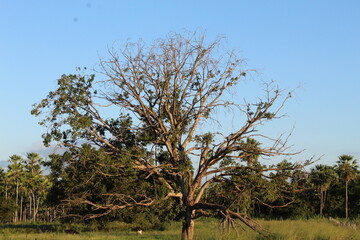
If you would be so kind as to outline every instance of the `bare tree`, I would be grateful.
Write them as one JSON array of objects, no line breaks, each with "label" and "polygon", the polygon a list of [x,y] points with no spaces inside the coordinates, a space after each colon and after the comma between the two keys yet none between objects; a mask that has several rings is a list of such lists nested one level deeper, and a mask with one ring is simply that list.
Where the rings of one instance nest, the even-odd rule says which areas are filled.
[{"label": "bare tree", "polygon": [[[253,155],[271,158],[275,156],[295,154],[288,151],[286,137],[273,138],[258,133],[258,127],[272,120],[283,117],[281,111],[286,101],[291,97],[291,93],[280,90],[273,82],[264,84],[264,96],[253,103],[231,101],[238,98],[241,91],[238,84],[246,78],[249,71],[243,69],[244,61],[233,51],[221,51],[221,38],[207,44],[204,37],[197,34],[179,34],[175,33],[164,39],[159,39],[149,48],[141,41],[137,44],[128,44],[120,51],[110,49],[110,59],[101,59],[99,72],[106,77],[95,83],[94,76],[64,75],[59,81],[59,88],[35,106],[32,113],[36,115],[45,114],[41,124],[48,126],[48,133],[44,135],[45,143],[55,140],[61,141],[67,145],[75,145],[78,138],[108,149],[109,153],[117,153],[134,156],[131,161],[134,168],[158,179],[158,183],[165,185],[168,191],[164,198],[178,198],[179,202],[185,207],[182,239],[192,239],[194,231],[194,220],[207,211],[214,211],[221,214],[227,219],[237,219],[252,229],[259,231],[264,230],[246,215],[232,211],[226,206],[204,202],[204,194],[206,189],[220,179],[230,179],[236,170],[250,170],[264,173],[275,168],[253,168],[251,163]],[[123,139],[121,121],[116,121],[129,115],[134,120],[128,130],[145,139],[142,143],[148,154],[138,154],[124,150],[122,143],[127,139]],[[239,127],[233,132],[226,134],[229,130],[221,128],[221,124],[216,130],[205,127],[207,123],[217,121],[216,114],[229,109],[243,117],[241,122],[236,123]],[[76,200],[107,211],[103,215],[117,209],[138,204],[150,205],[156,202],[147,197],[137,200],[133,197],[120,195],[116,204],[100,205],[81,199]],[[110,111],[102,111],[106,107],[120,112],[120,117],[109,118],[103,117]],[[267,142],[269,146],[254,146],[246,143],[247,138]],[[160,162],[155,159],[162,151],[169,155]],[[237,98],[230,95],[235,91]],[[124,167],[113,164],[119,168]]]}]

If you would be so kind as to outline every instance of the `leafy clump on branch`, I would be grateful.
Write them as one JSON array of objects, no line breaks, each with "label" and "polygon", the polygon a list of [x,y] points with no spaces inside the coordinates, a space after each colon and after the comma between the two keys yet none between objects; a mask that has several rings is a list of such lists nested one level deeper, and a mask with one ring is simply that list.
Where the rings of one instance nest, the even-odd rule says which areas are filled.
[{"label": "leafy clump on branch", "polygon": [[[101,59],[98,72],[103,78],[95,82],[95,75],[63,75],[58,82],[59,87],[38,104],[34,105],[32,114],[43,117],[41,123],[48,127],[48,132],[43,136],[46,144],[54,140],[59,141],[72,148],[77,148],[79,140],[96,147],[111,157],[104,163],[100,162],[94,163],[100,169],[92,173],[115,178],[120,175],[125,176],[131,167],[143,179],[153,179],[153,183],[164,188],[161,194],[150,194],[142,198],[148,206],[162,199],[176,198],[183,208],[184,221],[182,239],[192,239],[194,228],[194,219],[212,211],[220,214],[227,220],[238,219],[253,230],[264,231],[244,213],[233,212],[227,205],[209,202],[204,196],[205,190],[222,182],[231,182],[234,189],[241,192],[245,186],[250,186],[252,176],[269,182],[271,175],[265,173],[279,169],[275,166],[267,167],[259,163],[259,158],[291,155],[295,153],[288,152],[287,139],[271,138],[258,132],[258,126],[283,116],[281,110],[292,93],[286,94],[271,83],[265,84],[264,97],[253,103],[231,101],[229,91],[237,91],[237,95],[242,93],[238,87],[247,75],[247,70],[243,69],[243,62],[233,50],[220,55],[221,38],[207,45],[204,37],[196,34],[181,34],[173,33],[165,39],[160,39],[148,47],[142,42],[135,44],[128,44],[121,50],[110,49],[108,59]],[[70,200],[76,203],[87,204],[96,209],[99,216],[112,212],[113,210],[140,205],[143,201],[129,201],[133,196],[113,192],[107,195],[112,202],[103,197],[102,201],[96,203],[91,201],[89,195]],[[244,116],[243,121],[238,123],[239,128],[227,135],[227,129],[205,129],[205,123],[216,119],[216,114],[230,108]],[[285,168],[291,172],[301,165],[290,165]],[[258,142],[265,139],[269,146],[263,146]],[[241,180],[243,184],[235,184]]]}]

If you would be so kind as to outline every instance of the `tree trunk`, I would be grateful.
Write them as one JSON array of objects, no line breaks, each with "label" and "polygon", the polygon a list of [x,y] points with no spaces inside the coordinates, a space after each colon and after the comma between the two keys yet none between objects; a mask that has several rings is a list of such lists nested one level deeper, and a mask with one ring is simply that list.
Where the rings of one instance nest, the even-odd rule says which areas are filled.
[{"label": "tree trunk", "polygon": [[18,220],[18,211],[19,203],[18,205],[19,193],[19,183],[17,179],[16,186],[16,202],[15,200],[16,204],[16,208],[14,216],[14,222],[17,222]]},{"label": "tree trunk", "polygon": [[21,195],[20,200],[20,212],[19,221],[22,222],[23,220],[23,195]]},{"label": "tree trunk", "polygon": [[33,207],[32,220],[33,221],[35,222],[36,220],[36,198],[34,192],[32,192],[33,203]]},{"label": "tree trunk", "polygon": [[349,182],[347,180],[346,183],[346,191],[345,206],[345,217],[347,221],[348,218],[348,186]]},{"label": "tree trunk", "polygon": [[31,221],[32,217],[32,197],[30,192],[29,197],[29,218]]},{"label": "tree trunk", "polygon": [[324,191],[322,190],[320,190],[320,217],[324,216],[323,215],[323,209],[324,203],[323,205],[324,201]]},{"label": "tree trunk", "polygon": [[23,212],[23,222],[27,222],[27,205],[25,204]]},{"label": "tree trunk", "polygon": [[9,199],[8,198],[8,188],[6,183],[5,188],[5,200]]},{"label": "tree trunk", "polygon": [[323,196],[324,200],[323,205],[323,210],[326,208],[324,207],[328,204],[326,204],[328,196],[328,190],[325,190],[324,193],[324,198]]},{"label": "tree trunk", "polygon": [[[37,219],[38,213],[40,202],[40,198],[39,196],[36,200],[36,204],[34,212],[34,221],[38,220]],[[35,195],[34,197],[34,202],[35,200]]]},{"label": "tree trunk", "polygon": [[191,240],[193,239],[194,231],[194,222],[192,219],[193,211],[191,211],[187,210],[185,214],[185,218],[183,224],[182,230],[182,234],[181,239],[184,240]]},{"label": "tree trunk", "polygon": [[50,210],[47,206],[46,208],[45,215],[45,221],[47,222],[51,221],[50,218],[51,220],[50,215]]},{"label": "tree trunk", "polygon": [[21,221],[26,222],[27,220],[27,206],[25,205],[23,210],[23,214],[22,218],[23,220]]}]

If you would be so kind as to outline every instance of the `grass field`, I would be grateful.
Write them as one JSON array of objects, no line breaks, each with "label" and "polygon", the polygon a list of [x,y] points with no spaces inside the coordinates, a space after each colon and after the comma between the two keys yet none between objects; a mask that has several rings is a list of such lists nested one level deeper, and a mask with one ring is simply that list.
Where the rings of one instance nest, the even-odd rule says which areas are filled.
[{"label": "grass field", "polygon": [[[195,223],[195,240],[241,239],[248,240],[252,239],[259,240],[263,240],[267,239],[272,240],[280,239],[289,240],[295,239],[308,240],[325,240],[360,239],[360,235],[359,230],[346,227],[337,226],[327,220],[317,220],[297,220],[275,221],[269,221],[259,220],[258,222],[274,234],[267,237],[261,236],[249,230],[245,231],[239,230],[238,237],[235,231],[227,232],[221,234],[218,227],[218,222],[215,220],[200,221]],[[133,231],[129,230],[112,230],[108,232],[82,232],[77,235],[72,235],[59,232],[45,232],[35,233],[40,230],[36,228],[36,225],[32,228],[28,225],[24,228],[20,225],[16,227],[12,226],[1,226],[0,231],[0,239],[15,240],[61,240],[65,239],[74,240],[127,240],[144,239],[148,240],[155,239],[180,239],[181,223],[173,223],[167,227],[165,231],[144,231],[143,235],[138,235]]]}]

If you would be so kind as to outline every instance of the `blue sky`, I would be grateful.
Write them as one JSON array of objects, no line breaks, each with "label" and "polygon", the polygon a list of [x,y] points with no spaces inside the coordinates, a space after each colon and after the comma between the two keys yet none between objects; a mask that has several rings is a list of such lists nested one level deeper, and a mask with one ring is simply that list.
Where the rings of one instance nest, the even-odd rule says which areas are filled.
[{"label": "blue sky", "polygon": [[46,130],[37,125],[37,119],[30,115],[31,105],[41,100],[50,91],[55,89],[57,80],[63,73],[74,73],[76,67],[85,67],[92,68],[98,61],[99,56],[107,56],[107,47],[116,42],[120,45],[128,39],[136,41],[140,38],[149,43],[158,38],[166,36],[170,31],[195,30],[205,30],[210,41],[218,35],[227,36],[226,47],[238,49],[244,58],[248,59],[248,67],[258,69],[260,73],[256,78],[260,80],[276,80],[281,87],[292,88],[301,85],[292,101],[285,108],[289,116],[264,130],[268,133],[276,133],[290,130],[295,126],[291,141],[295,149],[307,149],[295,160],[303,160],[313,155],[322,156],[321,163],[334,164],[340,154],[351,154],[360,160],[360,114],[359,110],[360,96],[360,1],[317,1],[307,0],[297,1],[263,0],[181,1],[167,0],[119,1],[112,0],[40,1],[0,0],[0,110],[0,161],[7,160],[11,154],[24,154],[32,151],[45,153],[40,135]]}]

